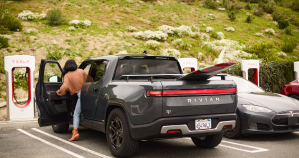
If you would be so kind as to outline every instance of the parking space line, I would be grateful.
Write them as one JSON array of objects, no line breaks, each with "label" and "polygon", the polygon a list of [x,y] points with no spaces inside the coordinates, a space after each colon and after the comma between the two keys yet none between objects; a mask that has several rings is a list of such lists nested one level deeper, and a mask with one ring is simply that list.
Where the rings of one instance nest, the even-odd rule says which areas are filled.
[{"label": "parking space line", "polygon": [[35,136],[21,129],[16,129],[19,131],[29,136],[42,142],[49,145],[62,151],[74,156],[74,157],[81,158],[86,158],[82,156],[68,150],[56,145],[45,140]]},{"label": "parking space line", "polygon": [[[258,147],[251,146],[237,143],[234,142],[224,141],[222,139],[221,144],[218,145],[224,147],[225,147],[241,151],[252,153],[262,152],[269,151],[269,149],[266,149]],[[236,145],[245,147],[250,148],[257,149],[255,150],[248,150],[235,147],[226,145],[223,145],[223,143],[226,143]],[[191,138],[187,138],[185,139],[190,139],[191,141]]]},{"label": "parking space line", "polygon": [[31,128],[34,130],[38,132],[53,138],[63,142],[67,144],[71,145],[78,148],[82,150],[84,150],[92,154],[105,158],[112,158],[110,157],[105,155],[94,151],[84,147],[71,142],[65,140],[50,134],[35,128]]},{"label": "parking space line", "polygon": [[259,152],[269,151],[269,149],[266,149],[258,147],[251,146],[237,143],[226,141],[221,141],[224,143],[235,144],[233,145],[243,146],[249,148],[258,149],[256,150],[246,150],[246,152],[256,153]]}]

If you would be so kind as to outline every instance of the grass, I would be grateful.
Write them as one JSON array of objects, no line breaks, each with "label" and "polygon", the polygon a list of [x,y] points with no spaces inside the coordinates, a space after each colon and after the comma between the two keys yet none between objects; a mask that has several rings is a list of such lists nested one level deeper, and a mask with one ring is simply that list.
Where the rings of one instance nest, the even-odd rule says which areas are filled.
[{"label": "grass", "polygon": [[[246,23],[247,13],[252,11],[242,9],[236,13],[236,19],[233,21],[230,20],[226,12],[204,8],[199,2],[193,5],[189,5],[185,3],[179,3],[173,0],[168,1],[164,0],[160,0],[162,5],[155,2],[132,1],[116,0],[112,1],[106,0],[101,1],[91,0],[86,0],[82,4],[83,0],[67,0],[63,3],[56,1],[54,3],[40,0],[33,0],[22,2],[12,2],[7,5],[12,13],[16,15],[26,9],[36,12],[45,12],[44,8],[60,8],[68,21],[75,19],[82,20],[87,19],[93,22],[90,28],[82,29],[77,29],[73,31],[68,30],[69,25],[64,25],[53,27],[45,25],[46,20],[34,20],[29,23],[43,23],[43,25],[35,28],[42,34],[56,36],[62,33],[66,33],[66,38],[71,40],[62,42],[72,47],[75,47],[77,52],[88,52],[82,53],[83,57],[95,56],[101,54],[114,54],[121,50],[125,50],[132,53],[141,54],[146,47],[144,45],[145,41],[134,39],[127,30],[127,27],[131,25],[137,28],[137,31],[151,30],[155,30],[162,25],[169,25],[175,27],[183,25],[194,25],[200,28],[202,33],[205,29],[204,24],[214,28],[215,32],[223,32],[226,39],[238,41],[244,44],[249,45],[258,41],[267,41],[279,44],[274,44],[272,51],[280,51],[281,47],[282,39],[286,38],[290,35],[285,34],[283,30],[279,30],[278,26],[274,25],[271,20],[266,18],[266,14],[261,17],[253,16],[256,18],[250,23]],[[208,48],[201,48],[201,41],[197,39],[193,39],[185,36],[183,40],[190,43],[192,46],[191,50],[178,49],[182,52],[182,57],[196,57],[199,51],[204,54],[202,61],[213,61],[220,52],[214,52]],[[112,43],[106,49],[105,45],[101,46],[96,50],[92,51],[96,46],[87,42],[82,42],[77,38],[82,36],[100,38],[112,37],[108,40]],[[169,37],[167,42],[163,42],[161,48],[157,50],[149,50],[148,53],[155,54],[159,54],[160,50],[164,48],[175,48],[171,42],[175,38]],[[291,15],[299,17],[299,13],[295,12],[290,9],[277,6],[276,8],[286,12]],[[268,28],[273,28],[277,34],[273,36],[267,35],[263,31]],[[210,13],[217,15],[217,20],[207,20],[204,16]],[[299,37],[299,32],[297,26],[291,25],[294,37]],[[224,25],[235,28],[235,32],[230,32],[224,31]],[[299,50],[295,49],[293,53],[288,56],[299,56]],[[41,46],[40,41],[33,43],[31,40],[30,45]],[[265,35],[260,38],[254,35],[259,32]],[[299,44],[299,38],[294,38],[295,42]],[[131,43],[131,46],[124,45],[121,43]],[[258,4],[251,4],[253,9]],[[244,7],[247,3],[240,2]]]}]

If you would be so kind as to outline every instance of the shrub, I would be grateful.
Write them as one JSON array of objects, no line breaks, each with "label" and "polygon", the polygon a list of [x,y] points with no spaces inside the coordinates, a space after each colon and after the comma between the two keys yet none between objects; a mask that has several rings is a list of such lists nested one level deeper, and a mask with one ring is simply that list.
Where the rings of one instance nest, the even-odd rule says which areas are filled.
[{"label": "shrub", "polygon": [[191,50],[192,46],[191,44],[186,43],[183,41],[181,40],[183,39],[177,39],[172,42],[175,46],[177,49]]},{"label": "shrub", "polygon": [[15,18],[11,18],[11,19],[8,24],[8,26],[7,26],[10,31],[22,31],[23,27],[23,26],[20,21]]},{"label": "shrub", "polygon": [[293,40],[285,40],[281,47],[281,48],[283,52],[292,53],[295,48],[296,48],[296,42]]},{"label": "shrub", "polygon": [[91,21],[87,20],[86,19],[82,21],[76,19],[71,21],[70,20],[69,24],[75,26],[77,28],[84,28],[92,26],[91,25]]},{"label": "shrub", "polygon": [[53,9],[49,11],[48,12],[46,18],[48,20],[48,24],[51,26],[55,25],[59,25],[63,24],[66,20],[61,10],[59,9]]},{"label": "shrub", "polygon": [[[4,54],[2,51],[0,54],[0,73],[5,74],[4,63]],[[0,38],[1,40],[1,36]]]},{"label": "shrub", "polygon": [[207,33],[212,32],[213,32],[214,29],[211,27],[207,27],[206,30]]},{"label": "shrub", "polygon": [[159,49],[160,45],[161,47],[160,42],[153,40],[148,40],[145,44],[146,47],[150,47],[149,48],[154,50]]},{"label": "shrub", "polygon": [[227,31],[230,32],[234,32],[236,30],[232,27],[227,27],[223,29]]},{"label": "shrub", "polygon": [[234,21],[236,18],[235,12],[234,11],[230,11],[229,13],[228,11],[228,16],[230,19],[230,20]]},{"label": "shrub", "polygon": [[271,28],[267,28],[265,31],[266,34],[274,35],[275,33],[275,31]]},{"label": "shrub", "polygon": [[292,35],[292,31],[291,27],[286,27],[288,28],[284,28],[286,29],[284,30],[287,35]]},{"label": "shrub", "polygon": [[[80,52],[72,50],[68,48],[67,50],[66,48],[66,52],[65,50],[64,55],[66,55],[73,59],[73,58],[78,57],[82,57],[82,54]],[[59,53],[58,57],[60,55]],[[55,60],[60,60],[58,59],[57,59]],[[61,56],[62,58],[62,55]]]},{"label": "shrub", "polygon": [[253,12],[254,15],[258,16],[262,16],[264,11],[264,9],[260,7],[256,8],[255,8]]},{"label": "shrub", "polygon": [[41,19],[45,19],[47,15],[44,13],[38,14],[40,13],[34,13],[28,10],[23,10],[22,12],[18,14],[18,18],[23,19],[21,20],[26,20]]},{"label": "shrub", "polygon": [[10,45],[8,43],[8,38],[4,37],[5,36],[0,36],[0,48],[6,48]]},{"label": "shrub", "polygon": [[263,10],[267,13],[272,14],[273,13],[275,8],[274,9],[274,4],[269,4],[271,3],[265,4],[261,2],[259,2],[259,7],[262,8],[263,8]]},{"label": "shrub", "polygon": [[167,48],[169,49],[162,49],[160,54],[163,56],[172,56],[178,58],[180,58],[181,54],[178,50],[174,49]]},{"label": "shrub", "polygon": [[279,20],[278,23],[279,29],[284,29],[289,26],[289,22],[286,20]]},{"label": "shrub", "polygon": [[248,15],[246,19],[247,24],[248,23],[250,23],[256,18],[251,15]]},{"label": "shrub", "polygon": [[250,4],[251,3],[247,3],[247,6],[246,4],[245,9],[250,10],[252,10],[252,8]]},{"label": "shrub", "polygon": [[137,30],[134,26],[128,26],[127,30],[130,32],[133,32]]},{"label": "shrub", "polygon": [[209,8],[210,9],[218,9],[218,2],[217,2],[213,0],[205,0],[205,7]]},{"label": "shrub", "polygon": [[55,52],[49,52],[46,56],[47,59],[52,60],[58,60],[62,58],[63,54],[61,53],[57,50],[53,51]]},{"label": "shrub", "polygon": [[210,39],[210,38],[207,34],[203,33],[202,33],[200,37],[200,40],[203,41],[209,41]]},{"label": "shrub", "polygon": [[263,36],[263,34],[261,33],[256,33],[255,35],[259,37]]},{"label": "shrub", "polygon": [[161,31],[155,31],[145,30],[147,31],[133,32],[133,36],[134,34],[135,38],[145,40],[150,40],[150,39],[152,40],[163,41],[167,40],[168,34],[165,33]]},{"label": "shrub", "polygon": [[282,20],[288,18],[286,16],[282,14],[277,11],[273,12],[272,15],[273,21],[277,21]]},{"label": "shrub", "polygon": [[267,61],[272,61],[276,59],[276,58],[275,54],[271,53],[270,49],[274,48],[272,43],[262,42],[258,42],[254,44],[245,48],[244,51],[257,55],[260,58],[262,58]]}]

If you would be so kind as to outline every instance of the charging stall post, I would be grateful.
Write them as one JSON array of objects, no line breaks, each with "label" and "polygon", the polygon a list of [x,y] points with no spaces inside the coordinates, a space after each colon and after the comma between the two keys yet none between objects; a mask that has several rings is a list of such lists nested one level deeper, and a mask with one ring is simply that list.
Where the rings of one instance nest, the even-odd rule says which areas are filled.
[{"label": "charging stall post", "polygon": [[[4,61],[6,74],[6,84],[8,115],[8,120],[12,121],[17,120],[29,120],[34,119],[34,78],[33,73],[35,69],[35,58],[34,56],[22,55],[16,55],[12,56],[8,56],[4,57]],[[26,71],[23,71],[27,85],[28,89],[28,97],[21,103],[17,100],[20,99],[20,98],[16,98],[16,91],[15,93],[16,86],[15,88],[14,72],[18,70],[18,69],[22,69]]]},{"label": "charging stall post", "polygon": [[253,77],[254,81],[254,85],[255,83],[258,87],[259,85],[259,60],[242,60],[242,69],[241,67],[243,78],[247,80],[248,80],[249,74],[248,75],[248,70],[251,69],[254,71]]},{"label": "charging stall post", "polygon": [[190,68],[191,72],[196,71],[197,69],[197,59],[195,58],[182,58],[178,59],[178,60],[181,66],[183,72],[185,70],[183,69]]}]

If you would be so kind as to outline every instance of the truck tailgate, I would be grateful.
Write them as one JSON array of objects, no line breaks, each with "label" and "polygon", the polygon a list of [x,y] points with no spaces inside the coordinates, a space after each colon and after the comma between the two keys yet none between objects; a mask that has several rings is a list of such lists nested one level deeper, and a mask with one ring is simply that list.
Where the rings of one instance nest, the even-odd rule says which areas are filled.
[{"label": "truck tailgate", "polygon": [[226,113],[235,113],[237,105],[237,91],[236,86],[234,82],[230,80],[206,80],[196,81],[161,81],[163,89],[162,93],[163,101],[163,106],[162,117],[186,116],[195,115],[225,114]]}]

